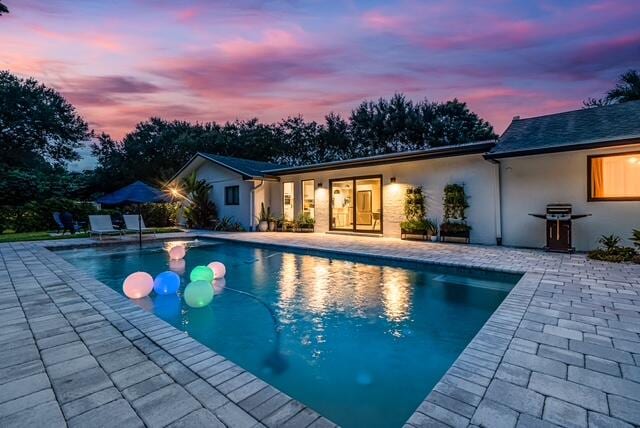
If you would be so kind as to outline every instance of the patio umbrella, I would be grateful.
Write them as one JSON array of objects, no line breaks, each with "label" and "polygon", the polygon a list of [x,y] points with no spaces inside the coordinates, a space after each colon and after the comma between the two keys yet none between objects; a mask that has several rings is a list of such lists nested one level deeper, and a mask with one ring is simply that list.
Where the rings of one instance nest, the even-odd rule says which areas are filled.
[{"label": "patio umbrella", "polygon": [[104,205],[121,205],[136,204],[138,208],[139,247],[142,243],[141,216],[140,205],[146,203],[152,203],[167,202],[171,199],[160,190],[148,185],[141,181],[137,181],[129,185],[97,199],[97,202]]}]

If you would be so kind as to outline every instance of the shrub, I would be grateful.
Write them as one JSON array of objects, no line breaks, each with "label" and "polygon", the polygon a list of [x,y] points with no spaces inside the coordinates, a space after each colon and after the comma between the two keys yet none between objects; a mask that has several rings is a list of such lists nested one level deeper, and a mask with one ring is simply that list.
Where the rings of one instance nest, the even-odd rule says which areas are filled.
[{"label": "shrub", "polygon": [[215,223],[214,230],[218,231],[231,232],[241,232],[245,231],[245,230],[241,223],[237,221],[232,217],[225,217],[218,219]]},{"label": "shrub", "polygon": [[619,246],[620,241],[620,237],[615,235],[607,235],[609,236],[602,235],[598,242],[602,246],[594,251],[589,252],[588,256],[590,259],[617,263],[635,261],[638,256],[636,250],[630,247],[625,247]]},{"label": "shrub", "polygon": [[[178,204],[174,203],[157,203],[155,204],[143,204],[140,208],[141,214],[147,227],[167,227],[174,226],[176,222],[178,210]],[[137,206],[128,206],[123,208],[123,212],[128,212],[133,214],[137,214]]]},{"label": "shrub", "polygon": [[634,245],[639,248],[640,248],[640,229],[634,229],[632,233],[631,241],[634,242]]},{"label": "shrub", "polygon": [[430,220],[426,219],[414,219],[401,222],[400,227],[404,230],[408,232],[412,233],[420,232],[418,233],[426,232],[430,234],[434,234],[436,230],[436,224]]},{"label": "shrub", "polygon": [[184,217],[189,228],[201,228],[205,229],[214,227],[214,222],[217,217],[217,209],[214,203],[211,201],[209,196],[213,186],[205,180],[198,180],[195,171],[192,175],[186,178],[183,183],[187,193],[188,204],[184,209]]}]

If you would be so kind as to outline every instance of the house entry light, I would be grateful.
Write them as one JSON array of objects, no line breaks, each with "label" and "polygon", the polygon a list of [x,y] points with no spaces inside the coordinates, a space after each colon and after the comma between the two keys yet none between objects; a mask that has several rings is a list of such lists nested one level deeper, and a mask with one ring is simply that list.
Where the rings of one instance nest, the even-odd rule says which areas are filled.
[{"label": "house entry light", "polygon": [[396,177],[395,176],[393,177],[390,178],[390,183],[396,183]]}]

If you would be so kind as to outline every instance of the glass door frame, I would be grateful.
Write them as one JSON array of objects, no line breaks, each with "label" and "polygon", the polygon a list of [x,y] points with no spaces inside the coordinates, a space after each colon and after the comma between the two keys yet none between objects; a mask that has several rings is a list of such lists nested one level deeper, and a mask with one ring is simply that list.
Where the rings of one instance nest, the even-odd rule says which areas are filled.
[{"label": "glass door frame", "polygon": [[[370,175],[335,178],[329,180],[329,231],[344,232],[366,233],[383,234],[383,220],[384,216],[383,209],[384,204],[383,193],[383,177],[382,173],[377,175]],[[357,192],[356,187],[357,180],[365,180],[367,179],[379,179],[380,183],[379,195],[380,199],[380,230],[357,230],[357,217],[356,196]],[[352,200],[353,208],[352,229],[333,227],[333,182],[342,182],[344,181],[351,181],[353,188],[353,195]]]}]

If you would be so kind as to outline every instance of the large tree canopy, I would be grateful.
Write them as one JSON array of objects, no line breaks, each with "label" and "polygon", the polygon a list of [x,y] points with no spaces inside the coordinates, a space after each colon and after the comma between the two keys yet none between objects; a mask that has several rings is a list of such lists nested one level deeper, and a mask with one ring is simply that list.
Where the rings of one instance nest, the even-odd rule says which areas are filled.
[{"label": "large tree canopy", "polygon": [[334,113],[327,115],[323,123],[307,121],[300,115],[286,118],[275,124],[262,124],[257,119],[230,122],[220,125],[214,122],[201,124],[152,118],[139,124],[120,141],[115,141],[106,134],[101,135],[93,148],[99,164],[96,174],[98,188],[107,191],[136,179],[157,182],[168,179],[195,153],[199,151],[292,165],[315,163],[394,152],[458,144],[495,138],[492,126],[467,109],[466,104],[455,99],[444,103],[424,101],[414,103],[397,93],[390,100],[366,101],[353,110],[348,120]]},{"label": "large tree canopy", "polygon": [[605,97],[597,99],[598,98],[589,98],[583,102],[584,107],[588,108],[606,105],[615,103],[619,103],[637,100],[640,100],[640,73],[635,70],[629,70],[619,76],[615,87],[608,91]]},{"label": "large tree canopy", "polygon": [[0,194],[2,198],[0,205],[11,204],[19,204],[46,194],[52,195],[63,186],[66,162],[77,159],[76,149],[91,136],[86,123],[76,112],[74,107],[54,90],[43,85],[32,79],[22,79],[6,71],[0,71]]}]

